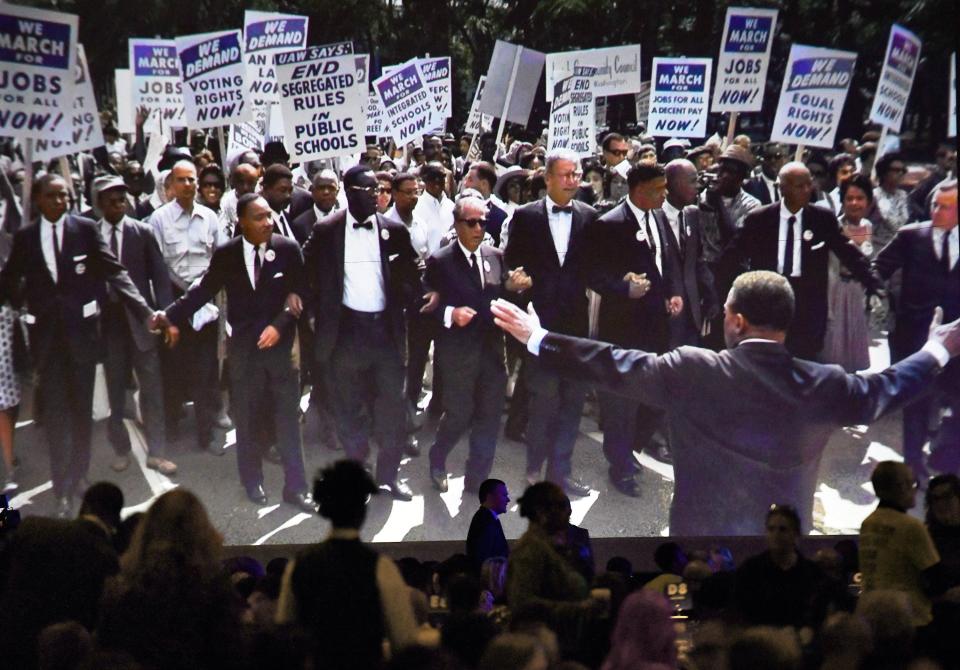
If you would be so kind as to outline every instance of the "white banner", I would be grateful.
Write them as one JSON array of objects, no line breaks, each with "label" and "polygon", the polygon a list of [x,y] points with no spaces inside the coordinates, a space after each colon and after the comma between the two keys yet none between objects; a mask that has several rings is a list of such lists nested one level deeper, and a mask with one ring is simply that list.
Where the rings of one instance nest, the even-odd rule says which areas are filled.
[{"label": "white banner", "polygon": [[418,59],[425,79],[434,97],[434,103],[439,114],[443,119],[450,118],[452,114],[452,74],[451,59],[447,57]]},{"label": "white banner", "polygon": [[285,146],[295,162],[348,155],[363,151],[365,126],[364,116],[365,98],[365,87],[358,86],[357,56],[351,55],[330,57],[325,47],[312,47],[302,51],[278,54],[275,60],[284,125]]},{"label": "white banner", "polygon": [[773,38],[777,22],[778,11],[774,9],[759,9],[728,6],[723,36],[721,43],[712,108],[712,112],[761,112]]},{"label": "white banner", "polygon": [[706,131],[712,63],[711,59],[657,57],[653,59],[653,78],[651,87],[647,133],[656,137],[677,137],[700,138],[706,136]]},{"label": "white banner", "polygon": [[545,64],[547,102],[551,101],[555,88],[555,84],[560,80],[573,75],[575,67],[592,67],[597,69],[591,89],[596,96],[605,96],[636,93],[640,92],[641,82],[640,57],[641,49],[639,44],[547,54]]},{"label": "white banner", "polygon": [[388,131],[399,147],[440,125],[443,121],[435,107],[432,93],[427,85],[419,63],[417,59],[411,59],[373,82],[374,91],[379,98],[386,115]]},{"label": "white banner", "polygon": [[78,45],[76,78],[75,83],[75,96],[72,107],[72,129],[66,141],[38,139],[34,145],[34,160],[46,161],[50,159],[96,148],[105,144],[84,49],[82,44]]},{"label": "white banner", "polygon": [[921,40],[909,30],[895,24],[891,28],[883,65],[870,113],[869,120],[884,126],[894,133],[900,132],[920,56]]},{"label": "white banner", "polygon": [[956,86],[957,54],[955,51],[951,57],[948,83],[949,87],[948,104],[948,128],[947,137],[957,137],[957,109]]},{"label": "white banner", "polygon": [[63,139],[69,137],[72,128],[70,112],[75,95],[78,19],[76,15],[5,4],[0,4],[0,124],[0,136],[27,138]]},{"label": "white banner", "polygon": [[218,32],[178,37],[176,42],[183,84],[183,94],[188,125],[192,128],[208,128],[249,120],[251,116],[250,106],[245,103],[246,83],[241,34],[239,30]]},{"label": "white banner", "polygon": [[479,107],[486,81],[486,76],[481,75],[478,81],[477,86],[468,117],[465,128],[465,133],[474,134],[481,132],[481,115]]},{"label": "white banner", "polygon": [[649,117],[650,101],[650,92],[651,86],[649,81],[645,81],[641,83],[641,89],[639,93],[635,94],[636,117],[637,123],[646,125]]},{"label": "white banner", "polygon": [[[186,121],[176,44],[174,40],[130,38],[129,43],[129,60],[133,86],[133,105],[135,110],[144,104],[150,109],[152,122],[160,121],[164,127],[185,127]],[[124,93],[118,90],[118,96]]]},{"label": "white banner", "polygon": [[129,94],[133,87],[131,73],[129,69],[117,69],[115,72],[115,95],[116,105],[117,127],[120,133],[135,133],[136,129],[135,124],[135,110],[132,104],[131,96]]},{"label": "white banner", "polygon": [[[250,94],[247,99],[250,104],[258,106],[278,101],[278,86],[273,59],[273,55],[287,51],[301,50],[307,47],[308,16],[246,10],[244,14],[244,57],[247,67],[247,82]],[[352,43],[351,50],[343,53],[352,53]]]},{"label": "white banner", "polygon": [[794,44],[791,48],[770,141],[826,148],[833,148],[841,114],[852,78],[857,57],[857,53]]}]

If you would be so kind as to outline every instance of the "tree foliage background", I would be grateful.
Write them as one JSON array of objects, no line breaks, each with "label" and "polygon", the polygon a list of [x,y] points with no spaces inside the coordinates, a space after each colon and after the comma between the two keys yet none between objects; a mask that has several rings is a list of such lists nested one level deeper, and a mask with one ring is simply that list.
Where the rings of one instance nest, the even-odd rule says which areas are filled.
[{"label": "tree foliage background", "polygon": [[[21,3],[79,14],[80,37],[87,50],[92,76],[102,101],[113,97],[113,69],[127,67],[127,37],[165,37],[242,27],[245,8],[303,14],[310,16],[310,45],[353,39],[358,52],[370,53],[374,75],[378,67],[428,53],[453,57],[455,128],[464,121],[478,76],[485,73],[496,39],[503,39],[545,52],[639,43],[646,69],[656,55],[717,56],[726,8],[730,5],[774,7],[780,9],[779,32],[774,45],[763,112],[743,119],[744,127],[767,125],[772,119],[791,42],[858,52],[856,74],[841,122],[840,136],[859,135],[873,97],[891,23],[900,23],[920,36],[924,46],[905,126],[916,132],[920,145],[942,139],[946,126],[946,89],[950,54],[957,50],[958,0],[795,0],[718,2],[713,0],[253,0],[245,3],[234,0],[27,0]],[[715,123],[723,124],[718,115],[712,115]]]}]

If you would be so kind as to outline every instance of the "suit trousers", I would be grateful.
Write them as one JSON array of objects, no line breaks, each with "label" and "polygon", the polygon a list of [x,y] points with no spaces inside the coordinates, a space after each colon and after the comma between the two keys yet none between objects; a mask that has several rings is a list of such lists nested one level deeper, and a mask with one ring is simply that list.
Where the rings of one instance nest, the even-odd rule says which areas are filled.
[{"label": "suit trousers", "polygon": [[126,393],[131,372],[135,370],[139,393],[139,401],[146,431],[147,447],[150,456],[162,457],[165,453],[166,435],[163,405],[163,390],[158,352],[155,348],[143,351],[138,348],[132,336],[125,309],[122,303],[107,303],[101,322],[102,334],[106,348],[104,367],[111,413],[108,422],[108,434],[111,445],[118,455],[128,454],[131,449],[129,435],[124,424],[124,413],[126,402]]},{"label": "suit trousers", "polygon": [[58,332],[52,343],[47,357],[38,371],[38,389],[41,417],[49,449],[53,492],[56,497],[73,496],[79,493],[78,489],[88,472],[91,452],[92,411],[96,362],[93,352],[81,359],[73,354],[62,327],[57,325]]},{"label": "suit trousers", "polygon": [[469,450],[465,468],[465,490],[476,491],[482,482],[489,477],[493,464],[505,396],[506,376],[502,338],[484,338],[488,341],[444,342],[438,339],[435,350],[435,364],[447,380],[442,401],[443,410],[435,440],[429,454],[431,469],[445,470],[447,457],[465,431],[470,428]]},{"label": "suit trousers", "polygon": [[[415,312],[408,317],[408,350],[405,389],[405,394],[409,403],[415,407],[419,401],[423,386],[423,377],[429,357],[430,343],[435,341],[439,326],[435,316]],[[440,400],[439,391],[439,368],[434,362],[433,391],[431,402],[435,399]]]},{"label": "suit trousers", "polygon": [[545,368],[537,358],[528,353],[524,361],[525,369],[525,381],[529,394],[529,411],[526,434],[527,440],[527,473],[538,473],[547,461],[547,479],[558,484],[571,475],[571,459],[578,433],[587,387],[585,383],[561,376]]},{"label": "suit trousers", "polygon": [[[217,353],[218,339],[218,325],[215,321],[206,325],[198,332],[188,325],[180,330],[180,342],[172,349],[163,349],[161,353],[161,368],[163,373],[164,395],[164,406],[169,426],[175,425],[175,419],[185,399],[193,399],[196,417],[196,435],[199,448],[206,448],[212,438],[216,414],[221,404],[219,400],[219,377]],[[230,375],[231,381],[237,372],[231,367]]]},{"label": "suit trousers", "polygon": [[330,380],[328,387],[332,394],[338,435],[347,457],[364,463],[369,453],[369,424],[365,419],[365,409],[368,399],[373,395],[373,435],[379,446],[376,475],[377,483],[386,484],[395,481],[400,465],[406,417],[405,402],[403,391],[404,377],[404,364],[389,330],[386,314],[380,313],[375,318],[362,316],[344,309],[340,320],[338,338],[327,367]]},{"label": "suit trousers", "polygon": [[[692,311],[686,302],[681,313],[669,321],[669,330],[670,334],[669,345],[671,349],[683,346],[701,346],[700,333],[694,321]],[[685,302],[688,298],[684,297]]]},{"label": "suit trousers", "polygon": [[275,428],[276,443],[283,465],[285,481],[284,493],[297,494],[307,492],[299,418],[299,373],[292,363],[289,349],[284,347],[262,350],[258,350],[254,341],[240,349],[239,345],[230,348],[231,390],[230,414],[236,428],[237,444],[237,463],[241,482],[248,491],[263,482],[260,444],[258,440],[258,419],[268,415]]},{"label": "suit trousers", "polygon": [[598,393],[603,433],[603,452],[609,464],[609,473],[612,480],[619,481],[633,476],[639,472],[639,467],[634,454],[635,447],[646,447],[662,419],[662,412],[620,395],[602,391]]}]

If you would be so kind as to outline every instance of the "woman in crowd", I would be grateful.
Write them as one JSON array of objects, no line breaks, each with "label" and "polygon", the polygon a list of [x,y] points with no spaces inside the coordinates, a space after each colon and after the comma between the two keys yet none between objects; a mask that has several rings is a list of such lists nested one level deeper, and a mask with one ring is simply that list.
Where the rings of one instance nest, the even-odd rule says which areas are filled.
[{"label": "woman in crowd", "polygon": [[641,589],[627,597],[620,609],[616,625],[611,636],[611,648],[601,670],[666,670],[677,667],[676,631],[671,617],[672,613],[671,607],[662,595],[651,590]]},{"label": "woman in crowd", "polygon": [[[16,329],[20,327],[16,314],[8,303],[0,306],[0,449],[5,469],[3,483],[0,493],[10,493],[17,490],[15,458],[14,453],[14,432],[18,407],[20,402],[20,386],[16,366],[23,361],[16,361],[14,356],[15,348]],[[3,206],[3,216],[4,230],[0,232],[0,269],[5,265],[10,253],[12,244],[12,235],[6,230],[15,230],[20,223],[20,219],[13,188],[4,173],[0,172],[0,202]],[[17,350],[18,354],[26,354],[25,347]],[[26,342],[21,338],[20,343]]]},{"label": "woman in crowd", "polygon": [[211,209],[215,212],[219,213],[220,209],[220,202],[225,190],[225,179],[221,169],[216,163],[211,163],[200,169],[198,177],[198,191],[200,198],[200,203]]},{"label": "woman in crowd", "polygon": [[876,163],[876,172],[879,185],[874,190],[873,194],[880,214],[888,226],[883,229],[876,230],[875,245],[878,251],[890,241],[898,229],[908,222],[910,216],[909,209],[908,195],[900,186],[901,181],[906,172],[905,161],[899,154],[890,153],[882,156]]},{"label": "woman in crowd", "polygon": [[[828,281],[828,323],[821,357],[823,361],[841,365],[847,372],[855,372],[870,367],[869,346],[870,340],[866,296],[863,288],[832,254],[830,258]],[[873,194],[870,180],[864,175],[856,174],[840,184],[840,196],[843,202],[840,223],[842,231],[867,256],[873,256],[874,248],[872,241],[873,224],[865,218],[873,202]]]}]

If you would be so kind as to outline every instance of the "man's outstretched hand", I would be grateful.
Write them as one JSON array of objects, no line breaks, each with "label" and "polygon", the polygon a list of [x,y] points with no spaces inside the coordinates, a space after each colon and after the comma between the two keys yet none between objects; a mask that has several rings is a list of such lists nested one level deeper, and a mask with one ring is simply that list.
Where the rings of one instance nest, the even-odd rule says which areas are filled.
[{"label": "man's outstretched hand", "polygon": [[943,316],[943,311],[941,307],[936,307],[933,319],[931,323],[928,340],[937,342],[944,347],[952,358],[960,355],[960,319],[958,319],[946,324],[942,324]]},{"label": "man's outstretched hand", "polygon": [[540,328],[540,321],[531,302],[527,312],[525,312],[514,304],[502,299],[498,299],[491,302],[491,311],[498,326],[524,344],[528,342],[534,331]]}]

